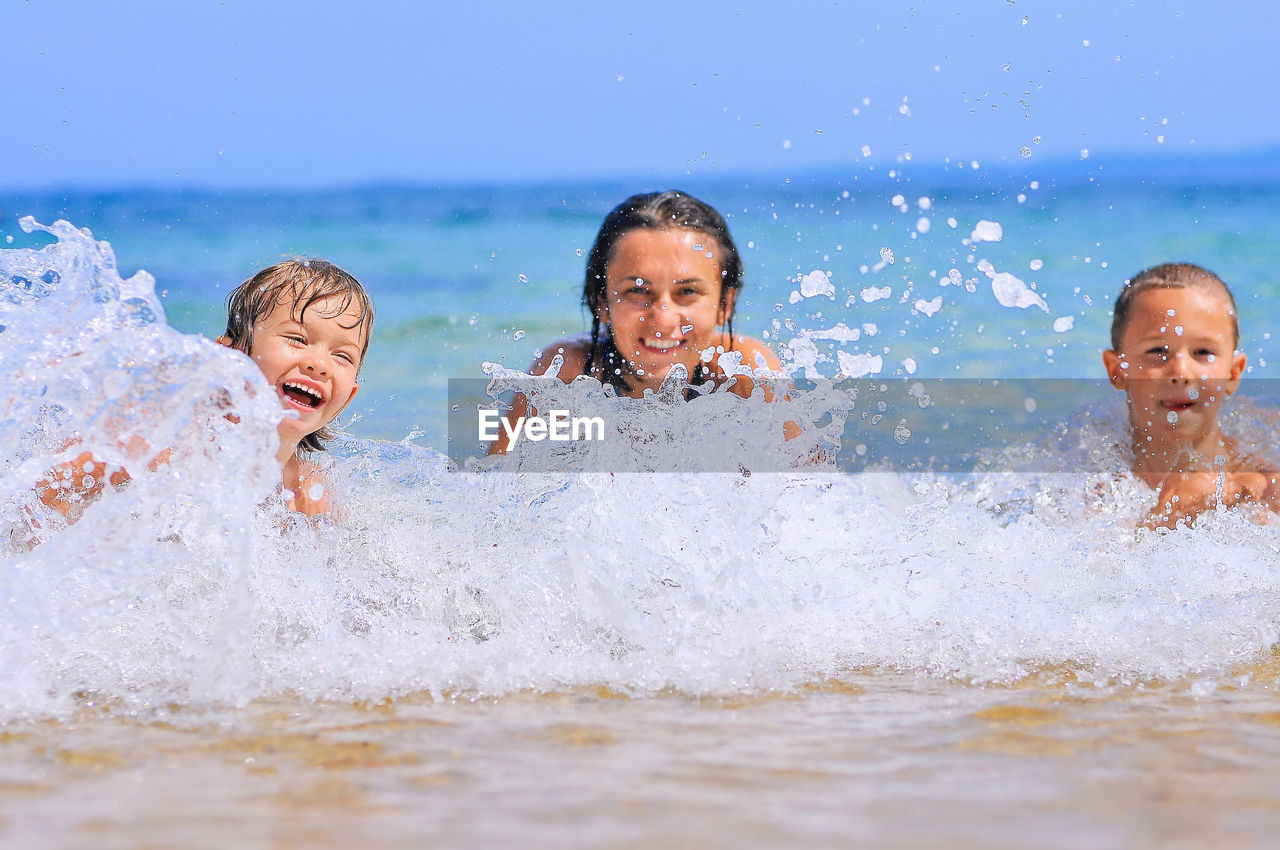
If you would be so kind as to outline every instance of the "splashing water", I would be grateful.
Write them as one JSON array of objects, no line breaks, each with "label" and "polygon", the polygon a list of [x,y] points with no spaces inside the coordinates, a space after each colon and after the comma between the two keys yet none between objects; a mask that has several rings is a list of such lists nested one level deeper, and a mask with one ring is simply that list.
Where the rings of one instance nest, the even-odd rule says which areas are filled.
[{"label": "splashing water", "polygon": [[[273,394],[248,358],[167,327],[149,276],[119,279],[110,247],[62,222],[43,229],[58,240],[44,249],[0,251],[0,367],[12,378],[2,396],[0,663],[8,673],[0,717],[66,716],[89,696],[159,713],[164,705],[235,705],[286,691],[317,698],[366,699],[409,693],[498,693],[602,685],[627,693],[723,693],[787,687],[840,671],[896,669],[981,681],[1006,681],[1052,669],[1088,682],[1225,675],[1275,644],[1280,603],[1274,531],[1224,511],[1174,535],[1133,531],[1155,494],[1128,478],[1109,473],[981,474],[963,478],[885,473],[839,474],[803,462],[810,445],[797,445],[787,471],[632,472],[673,447],[660,434],[690,435],[730,459],[761,449],[742,436],[741,422],[817,421],[820,412],[716,392],[693,399],[677,370],[653,399],[617,399],[597,382],[533,378],[494,367],[495,390],[519,385],[549,401],[592,405],[632,437],[573,450],[612,454],[588,472],[533,471],[550,442],[462,473],[437,452],[414,444],[340,439],[326,458],[326,483],[340,510],[316,521],[289,515],[276,497],[275,426],[282,414]],[[69,528],[42,508],[32,489],[46,470],[87,450],[132,472],[133,484],[108,491]],[[1074,420],[1023,452],[1092,458],[1087,468],[1123,469],[1123,410],[1117,403]],[[150,471],[148,461],[164,446],[173,456]]]}]

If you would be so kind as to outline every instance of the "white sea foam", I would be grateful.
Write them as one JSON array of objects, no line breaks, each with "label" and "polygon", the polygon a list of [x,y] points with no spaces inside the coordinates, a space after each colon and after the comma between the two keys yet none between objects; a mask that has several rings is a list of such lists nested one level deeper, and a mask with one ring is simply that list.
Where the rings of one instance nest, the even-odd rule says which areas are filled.
[{"label": "white sea foam", "polygon": [[[6,675],[0,717],[67,716],[88,698],[159,713],[168,705],[236,704],[289,690],[310,697],[357,699],[409,693],[493,693],[601,685],[644,695],[673,687],[695,694],[774,688],[853,668],[894,668],[983,681],[1010,681],[1034,671],[1071,669],[1086,682],[1221,675],[1264,654],[1278,639],[1280,579],[1273,567],[1277,532],[1225,511],[1173,535],[1133,531],[1155,494],[1117,473],[999,473],[958,478],[884,473],[832,474],[793,451],[793,469],[718,473],[533,472],[533,455],[489,461],[486,469],[460,473],[437,452],[413,444],[342,439],[325,460],[338,514],[314,521],[288,514],[274,495],[279,475],[272,456],[278,404],[247,358],[165,327],[148,278],[119,279],[108,246],[56,225],[57,244],[38,252],[1,252],[0,367],[18,378],[3,393],[0,660]],[[654,459],[666,432],[729,459],[780,444],[750,445],[739,425],[793,418],[820,432],[821,411],[841,413],[835,395],[775,406],[718,392],[692,398],[677,375],[652,399],[622,400],[592,382],[545,379],[544,396],[598,405],[634,438],[578,449]],[[75,451],[60,444],[73,431],[91,448],[131,466],[134,485],[108,493],[69,528],[57,524],[29,494],[41,471]],[[1123,469],[1123,407],[1090,410],[1022,451],[1033,463],[1052,456],[1092,469]],[[175,447],[174,458],[153,473],[120,443],[120,434]],[[866,395],[844,399],[862,449],[877,405]],[[885,423],[910,445],[923,437],[891,409]],[[1274,426],[1245,418],[1233,427],[1263,431]],[[499,382],[529,378],[494,369]]]}]

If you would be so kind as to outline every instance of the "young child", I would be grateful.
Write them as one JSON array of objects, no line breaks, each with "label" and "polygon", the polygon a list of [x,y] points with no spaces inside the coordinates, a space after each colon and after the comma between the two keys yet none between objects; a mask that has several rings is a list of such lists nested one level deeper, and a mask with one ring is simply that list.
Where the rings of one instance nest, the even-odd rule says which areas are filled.
[{"label": "young child", "polygon": [[[283,485],[289,508],[309,516],[328,511],[331,503],[316,465],[305,458],[307,453],[324,450],[323,442],[332,436],[326,426],[351,402],[358,389],[358,373],[369,345],[374,315],[371,300],[358,280],[333,264],[319,259],[298,258],[279,263],[257,273],[229,294],[226,332],[216,340],[251,357],[278,395],[286,414],[278,426]],[[87,502],[98,495],[106,483],[119,486],[130,478],[124,469],[108,469],[87,452],[58,468],[38,486],[41,502],[74,521]],[[150,462],[151,469],[169,460],[167,449]]]},{"label": "young child", "polygon": [[[760,362],[770,371],[780,368],[776,356],[759,340],[733,335],[732,322],[736,299],[742,287],[743,264],[723,217],[711,206],[679,190],[632,195],[613,209],[603,221],[588,258],[581,304],[592,314],[590,333],[550,344],[530,367],[530,374],[544,374],[557,354],[564,359],[558,377],[567,383],[584,373],[613,386],[620,396],[638,397],[660,386],[673,366],[682,363],[692,385],[717,384],[727,379],[719,359],[728,351],[739,352],[744,365],[755,369]],[[755,383],[741,375],[730,391],[749,397]],[[528,413],[525,396],[516,396],[509,418],[515,419]],[[508,439],[501,433],[488,452],[504,453]]]},{"label": "young child", "polygon": [[374,315],[371,299],[356,278],[325,260],[300,258],[279,263],[252,276],[229,295],[227,329],[216,341],[250,355],[275,389],[287,414],[278,427],[281,442],[277,457],[283,468],[283,487],[289,494],[288,507],[309,516],[327,511],[331,504],[316,466],[299,453],[324,451],[323,442],[333,436],[326,426],[350,403],[358,390],[358,373],[369,346]]},{"label": "young child", "polygon": [[1280,492],[1275,473],[1222,433],[1218,420],[1222,402],[1237,389],[1246,364],[1246,355],[1238,350],[1239,332],[1235,300],[1224,282],[1213,273],[1192,264],[1170,263],[1147,269],[1126,283],[1115,302],[1110,348],[1102,353],[1110,384],[1126,393],[1131,432],[1134,475],[1159,492],[1158,503],[1143,525],[1171,528],[1215,507],[1254,504],[1280,511]]}]

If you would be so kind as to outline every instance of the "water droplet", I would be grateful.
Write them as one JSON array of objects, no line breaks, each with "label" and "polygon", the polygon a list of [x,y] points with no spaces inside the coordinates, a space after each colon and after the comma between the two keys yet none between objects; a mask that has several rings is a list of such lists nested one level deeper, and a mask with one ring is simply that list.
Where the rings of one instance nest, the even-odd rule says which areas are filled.
[{"label": "water droplet", "polygon": [[526,336],[526,332],[522,329],[515,331],[512,336],[514,340],[521,340]]},{"label": "water droplet", "polygon": [[523,284],[527,284],[529,282],[529,278],[524,274],[522,273],[518,275],[518,281]]},{"label": "water droplet", "polygon": [[892,264],[895,262],[894,253],[891,248],[886,246],[881,248],[879,252],[882,261]]},{"label": "water droplet", "polygon": [[1031,155],[1031,150],[1028,146],[1023,146],[1020,151],[1021,156],[1024,158],[1029,158]]}]

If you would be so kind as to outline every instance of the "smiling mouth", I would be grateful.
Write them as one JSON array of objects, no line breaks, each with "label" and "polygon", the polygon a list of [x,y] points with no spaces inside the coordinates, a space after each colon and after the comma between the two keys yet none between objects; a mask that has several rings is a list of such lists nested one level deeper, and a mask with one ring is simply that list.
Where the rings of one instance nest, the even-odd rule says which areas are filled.
[{"label": "smiling mouth", "polygon": [[645,339],[647,340],[642,340],[642,344],[645,348],[656,352],[663,353],[669,352],[677,349],[684,345],[684,340]]},{"label": "smiling mouth", "polygon": [[323,403],[324,397],[319,391],[294,381],[285,381],[282,386],[282,392],[287,399],[300,407],[310,410],[315,410]]}]

